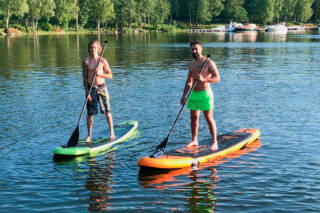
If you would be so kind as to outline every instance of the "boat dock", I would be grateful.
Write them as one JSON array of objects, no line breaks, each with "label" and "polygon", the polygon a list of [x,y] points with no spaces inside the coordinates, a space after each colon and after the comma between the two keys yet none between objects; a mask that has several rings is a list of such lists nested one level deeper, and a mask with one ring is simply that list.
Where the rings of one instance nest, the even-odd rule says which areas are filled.
[{"label": "boat dock", "polygon": [[187,32],[190,33],[205,33],[220,32],[224,32],[222,31],[210,29],[187,29]]}]

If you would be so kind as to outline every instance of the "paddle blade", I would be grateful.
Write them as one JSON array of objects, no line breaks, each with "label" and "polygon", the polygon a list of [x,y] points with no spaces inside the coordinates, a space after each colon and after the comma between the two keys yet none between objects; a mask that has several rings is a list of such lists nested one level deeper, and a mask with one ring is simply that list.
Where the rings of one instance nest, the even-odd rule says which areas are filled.
[{"label": "paddle blade", "polygon": [[166,138],[158,145],[156,149],[149,157],[154,158],[158,158],[164,155],[165,153],[166,144],[167,144],[169,137]]},{"label": "paddle blade", "polygon": [[78,144],[79,136],[79,126],[77,126],[69,140],[66,146],[67,148],[70,147],[74,147]]},{"label": "paddle blade", "polygon": [[165,149],[163,148],[159,149],[157,149],[148,157],[153,158],[159,158],[165,154]]}]

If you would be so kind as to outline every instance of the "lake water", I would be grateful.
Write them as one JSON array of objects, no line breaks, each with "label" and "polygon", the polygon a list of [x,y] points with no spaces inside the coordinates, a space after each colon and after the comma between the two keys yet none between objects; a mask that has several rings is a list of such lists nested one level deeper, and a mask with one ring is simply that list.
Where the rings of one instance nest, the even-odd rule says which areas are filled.
[{"label": "lake water", "polygon": [[[320,115],[320,35],[315,33],[279,35],[263,33],[255,34],[150,34],[136,35],[76,35],[0,38],[0,121],[0,212],[90,212],[99,211],[124,212],[320,212],[320,149],[319,145]],[[247,127],[259,128],[262,134],[260,140],[250,147],[213,164],[205,165],[197,170],[186,169],[160,174],[155,173],[149,174],[141,173],[137,164],[138,159],[151,153],[154,149],[167,135],[180,108],[179,103],[187,73],[186,65],[191,59],[188,41],[199,38],[203,43],[205,54],[210,54],[220,70],[221,82],[212,85],[215,95],[215,118],[219,134]],[[108,40],[109,44],[104,55],[109,61],[114,77],[107,82],[110,95],[112,112],[115,124],[128,120],[139,120],[139,132],[138,136],[94,157],[85,157],[63,162],[54,162],[52,150],[56,147],[66,143],[76,126],[85,97],[82,83],[81,60],[87,56],[87,43],[93,39]],[[166,149],[175,149],[185,145],[191,139],[188,110],[184,110]],[[209,140],[210,136],[204,117],[201,116],[199,135],[200,144]],[[107,129],[106,118],[101,114],[95,116],[94,129]],[[80,123],[80,137],[86,137],[86,115]]]}]

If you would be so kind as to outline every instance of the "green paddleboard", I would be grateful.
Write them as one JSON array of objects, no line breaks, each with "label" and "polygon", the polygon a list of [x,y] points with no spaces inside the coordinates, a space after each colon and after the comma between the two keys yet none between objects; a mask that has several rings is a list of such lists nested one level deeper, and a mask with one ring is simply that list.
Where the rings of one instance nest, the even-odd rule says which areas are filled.
[{"label": "green paddleboard", "polygon": [[116,137],[113,141],[108,140],[106,131],[100,135],[99,134],[94,138],[93,138],[91,143],[88,143],[83,140],[80,140],[77,145],[78,146],[73,147],[65,148],[61,146],[55,148],[53,152],[54,154],[54,158],[57,159],[69,158],[81,156],[86,155],[90,155],[107,150],[112,146],[116,144],[127,140],[131,138],[136,134],[138,125],[138,121],[126,121],[114,126],[114,132]]}]

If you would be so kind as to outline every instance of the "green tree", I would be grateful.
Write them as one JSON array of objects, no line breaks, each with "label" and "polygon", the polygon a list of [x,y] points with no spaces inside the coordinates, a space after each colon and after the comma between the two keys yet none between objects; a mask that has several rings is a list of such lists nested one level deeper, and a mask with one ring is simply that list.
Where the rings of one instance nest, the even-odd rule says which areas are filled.
[{"label": "green tree", "polygon": [[297,19],[301,21],[303,24],[306,20],[307,22],[312,16],[313,12],[311,7],[314,1],[315,0],[298,0],[295,9]]},{"label": "green tree", "polygon": [[314,17],[313,19],[315,24],[319,24],[320,20],[320,0],[315,0],[312,6],[314,13]]},{"label": "green tree", "polygon": [[48,21],[50,17],[54,16],[55,3],[54,0],[27,0],[27,2],[29,6],[29,11],[28,16],[32,19],[33,27],[34,30],[37,30],[38,23],[39,19],[43,17],[44,18]]},{"label": "green tree", "polygon": [[209,1],[207,0],[198,0],[195,5],[195,19],[197,23],[206,23],[210,22],[211,18],[209,3]]},{"label": "green tree", "polygon": [[77,0],[55,0],[56,2],[56,14],[59,24],[62,24],[64,28],[68,29],[70,20],[76,19],[78,12],[79,9],[77,5]]},{"label": "green tree", "polygon": [[295,10],[296,6],[296,2],[300,0],[284,0],[284,5],[286,5],[283,9],[282,13],[284,18],[284,21],[287,22],[289,20],[294,18]]},{"label": "green tree", "polygon": [[178,0],[178,5],[179,5],[177,14],[178,14],[177,20],[187,22],[189,22],[190,26],[194,21],[194,16],[195,6],[196,0]]},{"label": "green tree", "polygon": [[284,6],[284,0],[275,0],[274,5],[274,17],[277,21],[278,23],[280,22],[281,12]]},{"label": "green tree", "polygon": [[156,2],[153,0],[136,0],[136,12],[137,14],[136,19],[138,22],[140,27],[141,25],[141,23],[147,24],[151,24],[151,17],[155,10],[156,6]]},{"label": "green tree", "polygon": [[197,5],[197,0],[191,0],[186,2],[184,6],[186,11],[187,11],[189,22],[190,26],[193,23],[195,23],[195,17]]},{"label": "green tree", "polygon": [[0,0],[0,9],[5,16],[6,21],[5,28],[8,29],[9,25],[10,18],[12,15],[16,15],[17,16],[22,17],[28,12],[29,8],[27,3],[26,0]]},{"label": "green tree", "polygon": [[90,0],[90,13],[92,18],[96,21],[98,33],[100,30],[100,24],[103,23],[103,24],[108,22],[107,21],[113,20],[115,18],[115,14],[113,2],[110,0],[100,0],[98,1],[94,0]]},{"label": "green tree", "polygon": [[90,0],[78,0],[79,13],[78,16],[79,25],[81,26],[85,26],[87,24],[90,17]]},{"label": "green tree", "polygon": [[165,20],[169,18],[170,12],[170,5],[168,1],[169,0],[156,0],[156,3],[151,17],[154,24],[160,24],[164,23]]},{"label": "green tree", "polygon": [[257,10],[256,8],[258,20],[261,24],[262,23],[266,24],[267,22],[271,23],[273,21],[274,13],[274,6],[275,0],[257,0]]},{"label": "green tree", "polygon": [[131,26],[132,21],[135,21],[136,17],[136,2],[133,0],[113,0],[116,17],[116,25],[118,25],[118,23],[121,27],[130,26]]},{"label": "green tree", "polygon": [[28,3],[29,9],[28,15],[32,20],[33,30],[37,30],[37,24],[40,16],[41,8],[41,0],[27,0],[27,5]]},{"label": "green tree", "polygon": [[210,9],[209,12],[211,15],[211,20],[213,23],[213,18],[219,16],[224,9],[224,1],[226,0],[211,0],[209,1],[210,5]]},{"label": "green tree", "polygon": [[136,11],[138,15],[137,14],[137,19],[136,17],[139,27],[140,29],[142,25],[142,23],[146,24],[147,14],[145,10],[144,3],[144,1],[142,0],[136,0]]},{"label": "green tree", "polygon": [[176,21],[179,17],[179,13],[180,7],[179,0],[170,0],[170,24],[172,24],[172,20],[175,19]]},{"label": "green tree", "polygon": [[248,14],[246,10],[243,6],[244,4],[244,0],[226,0],[225,7],[225,13],[228,19],[232,21],[248,22]]}]

